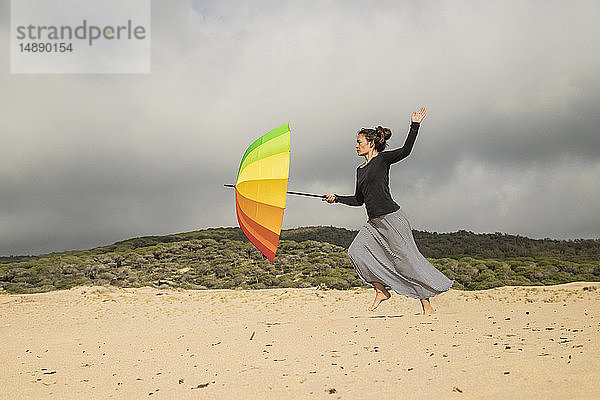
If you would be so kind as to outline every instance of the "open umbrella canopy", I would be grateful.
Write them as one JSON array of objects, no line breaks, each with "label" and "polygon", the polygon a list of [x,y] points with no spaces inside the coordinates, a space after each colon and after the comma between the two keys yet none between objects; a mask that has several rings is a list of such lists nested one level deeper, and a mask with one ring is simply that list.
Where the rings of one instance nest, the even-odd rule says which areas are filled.
[{"label": "open umbrella canopy", "polygon": [[289,170],[290,130],[288,122],[262,136],[250,145],[242,157],[235,186],[236,212],[239,225],[246,236],[270,261],[274,259],[278,246],[286,200],[286,195]]}]

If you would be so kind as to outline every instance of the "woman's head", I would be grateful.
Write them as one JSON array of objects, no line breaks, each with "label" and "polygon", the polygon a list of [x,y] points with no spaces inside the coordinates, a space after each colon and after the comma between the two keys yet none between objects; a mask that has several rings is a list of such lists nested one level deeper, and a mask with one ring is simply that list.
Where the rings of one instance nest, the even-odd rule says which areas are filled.
[{"label": "woman's head", "polygon": [[357,134],[357,143],[356,147],[358,152],[361,156],[365,154],[369,151],[367,149],[373,148],[379,152],[383,151],[387,146],[387,140],[389,140],[392,134],[391,130],[389,128],[385,128],[381,126],[377,126],[375,129],[367,128],[362,128]]}]

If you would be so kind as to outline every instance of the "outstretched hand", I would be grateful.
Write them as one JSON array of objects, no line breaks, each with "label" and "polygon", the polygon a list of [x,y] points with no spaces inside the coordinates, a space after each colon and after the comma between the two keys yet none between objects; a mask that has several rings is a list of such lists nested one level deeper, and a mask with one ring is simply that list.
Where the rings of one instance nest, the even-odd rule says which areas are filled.
[{"label": "outstretched hand", "polygon": [[424,106],[417,111],[412,113],[411,121],[414,122],[421,123],[421,122],[424,118],[426,114],[426,110]]}]

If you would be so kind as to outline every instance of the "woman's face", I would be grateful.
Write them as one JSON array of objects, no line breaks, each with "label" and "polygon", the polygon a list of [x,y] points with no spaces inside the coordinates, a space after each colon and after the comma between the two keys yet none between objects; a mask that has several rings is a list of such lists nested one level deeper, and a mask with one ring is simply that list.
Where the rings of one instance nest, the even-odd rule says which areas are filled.
[{"label": "woman's face", "polygon": [[358,156],[363,156],[367,155],[372,148],[373,144],[367,140],[363,134],[359,134],[357,137],[357,141],[356,148]]}]

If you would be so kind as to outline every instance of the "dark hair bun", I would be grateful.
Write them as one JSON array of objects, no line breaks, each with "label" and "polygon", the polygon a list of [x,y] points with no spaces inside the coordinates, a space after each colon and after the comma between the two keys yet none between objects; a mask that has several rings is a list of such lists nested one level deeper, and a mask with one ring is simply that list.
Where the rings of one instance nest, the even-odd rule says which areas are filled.
[{"label": "dark hair bun", "polygon": [[384,128],[381,126],[377,126],[376,130],[378,135],[379,136],[380,136],[386,141],[390,139],[392,134],[391,130],[388,128]]}]

